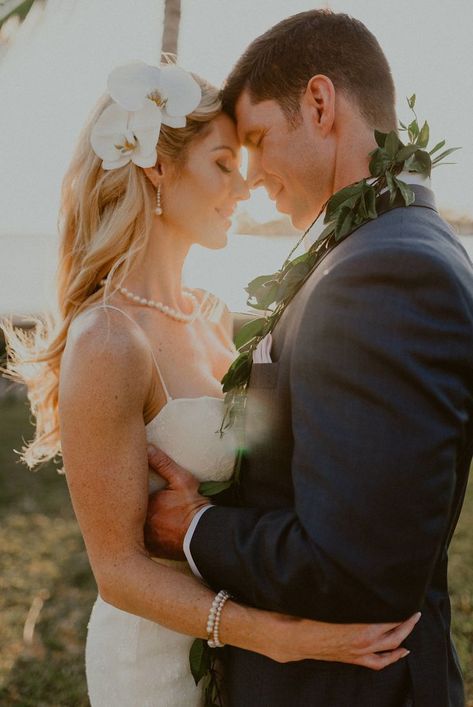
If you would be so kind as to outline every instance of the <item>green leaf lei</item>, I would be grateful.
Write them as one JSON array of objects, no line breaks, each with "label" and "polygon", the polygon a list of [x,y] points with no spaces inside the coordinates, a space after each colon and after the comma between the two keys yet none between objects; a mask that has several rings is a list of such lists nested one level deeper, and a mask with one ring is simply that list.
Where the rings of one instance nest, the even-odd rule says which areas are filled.
[{"label": "green leaf lei", "polygon": [[[444,139],[427,152],[430,130],[426,120],[420,128],[415,109],[416,94],[406,100],[415,117],[407,126],[400,121],[400,132],[406,132],[408,140],[405,145],[394,130],[388,133],[374,132],[377,148],[370,153],[369,171],[371,176],[341,189],[330,197],[314,221],[301,237],[277,272],[255,278],[247,285],[248,305],[263,314],[242,327],[234,340],[239,354],[222,380],[226,412],[219,431],[222,435],[230,426],[235,425],[242,441],[246,391],[251,373],[253,354],[260,341],[273,330],[291,301],[322,259],[357,228],[397,206],[410,206],[416,200],[413,189],[397,177],[401,171],[410,171],[430,178],[431,169],[442,163],[445,158],[460,148],[450,148],[438,153],[445,145]],[[205,693],[205,707],[216,707],[222,704],[215,665],[216,649],[210,649],[205,641],[195,639],[190,654],[190,665],[196,684],[203,678],[206,682]],[[199,489],[203,495],[210,496],[220,493],[238,480],[243,451],[243,441],[238,452],[233,478],[227,482],[204,482]],[[325,210],[324,230],[307,252],[291,260],[293,254]]]}]

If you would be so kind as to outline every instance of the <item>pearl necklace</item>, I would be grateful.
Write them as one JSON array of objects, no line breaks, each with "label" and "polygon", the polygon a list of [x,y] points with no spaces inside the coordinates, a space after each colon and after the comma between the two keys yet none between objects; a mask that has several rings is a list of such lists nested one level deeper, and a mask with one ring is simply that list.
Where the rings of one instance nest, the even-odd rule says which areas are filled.
[{"label": "pearl necklace", "polygon": [[[193,306],[193,310],[190,314],[186,314],[174,308],[168,306],[160,302],[149,299],[143,298],[138,295],[133,293],[125,287],[120,286],[116,289],[130,300],[136,303],[156,309],[165,315],[177,321],[184,323],[190,323],[197,317],[200,305],[195,295],[187,291],[182,292],[192,301]],[[101,280],[100,285],[105,286],[107,280]]]}]

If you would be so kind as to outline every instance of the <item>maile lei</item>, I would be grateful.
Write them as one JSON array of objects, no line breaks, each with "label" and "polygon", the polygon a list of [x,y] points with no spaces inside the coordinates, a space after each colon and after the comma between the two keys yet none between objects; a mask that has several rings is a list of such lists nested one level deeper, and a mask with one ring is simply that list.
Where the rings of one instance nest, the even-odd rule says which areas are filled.
[{"label": "maile lei", "polygon": [[[416,94],[406,100],[415,118],[407,125],[400,121],[400,132],[407,134],[407,142],[403,143],[395,130],[387,133],[375,131],[376,149],[370,153],[369,177],[343,188],[331,196],[315,220],[299,240],[277,272],[255,278],[247,287],[248,305],[262,314],[242,327],[235,338],[238,356],[222,380],[226,413],[220,429],[221,435],[233,424],[242,431],[247,388],[251,372],[253,354],[260,341],[273,330],[291,301],[323,258],[356,229],[396,206],[409,206],[415,202],[414,190],[398,177],[402,170],[430,177],[432,168],[444,163],[444,159],[458,148],[444,149],[445,139],[428,151],[429,126],[426,120],[420,128],[415,109]],[[196,683],[205,678],[205,707],[218,707],[223,704],[219,687],[215,661],[217,650],[209,648],[205,641],[198,639],[192,645],[190,656],[190,667]],[[227,482],[205,482],[199,487],[202,495],[211,496],[219,493],[238,481],[243,449],[243,443],[238,454],[233,478]],[[324,230],[307,252],[293,259],[291,257],[325,210]]]}]

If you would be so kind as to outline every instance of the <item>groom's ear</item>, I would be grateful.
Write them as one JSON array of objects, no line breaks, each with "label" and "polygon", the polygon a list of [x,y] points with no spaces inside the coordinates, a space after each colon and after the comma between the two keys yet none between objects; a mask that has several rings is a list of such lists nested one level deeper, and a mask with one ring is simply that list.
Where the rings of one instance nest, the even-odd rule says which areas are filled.
[{"label": "groom's ear", "polygon": [[335,88],[332,80],[323,74],[312,76],[308,83],[303,98],[303,103],[308,111],[314,126],[320,134],[324,137],[330,133],[335,121]]}]

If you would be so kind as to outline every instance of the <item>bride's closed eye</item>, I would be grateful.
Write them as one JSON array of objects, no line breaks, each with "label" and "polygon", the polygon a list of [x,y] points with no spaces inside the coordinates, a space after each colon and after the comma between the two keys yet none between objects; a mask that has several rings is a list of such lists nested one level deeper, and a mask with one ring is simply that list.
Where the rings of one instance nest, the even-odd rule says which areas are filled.
[{"label": "bride's closed eye", "polygon": [[217,162],[217,166],[219,167],[221,171],[228,174],[232,172],[234,170],[230,168],[219,162]]}]

